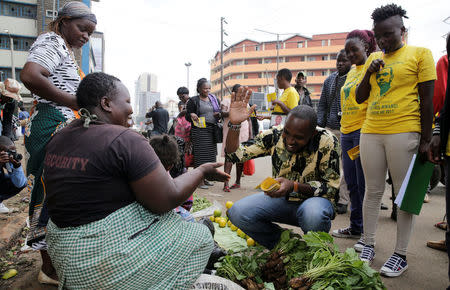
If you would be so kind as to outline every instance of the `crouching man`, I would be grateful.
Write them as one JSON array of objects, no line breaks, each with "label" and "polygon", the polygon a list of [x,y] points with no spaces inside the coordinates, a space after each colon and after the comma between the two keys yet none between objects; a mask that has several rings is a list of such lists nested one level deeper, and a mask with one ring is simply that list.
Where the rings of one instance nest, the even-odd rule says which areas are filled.
[{"label": "crouching man", "polygon": [[329,232],[331,225],[331,221],[335,216],[334,207],[340,180],[339,157],[339,147],[337,138],[327,130],[317,127],[317,117],[315,111],[310,107],[304,105],[293,108],[288,115],[285,125],[276,127],[263,132],[256,137],[253,144],[239,144],[239,134],[241,122],[248,119],[252,110],[247,111],[247,104],[251,94],[251,90],[240,88],[239,92],[232,95],[229,116],[229,130],[226,141],[226,160],[234,163],[241,162],[260,157],[271,156],[272,164],[272,175],[281,185],[280,189],[272,193],[263,192],[246,197],[236,202],[227,212],[231,222],[263,246],[272,249],[280,239],[281,229],[276,223],[281,223],[299,226],[305,233],[309,231],[320,231]]},{"label": "crouching man", "polygon": [[24,173],[20,162],[21,158],[21,155],[16,153],[16,148],[13,142],[8,137],[4,136],[0,136],[0,205],[0,214],[5,213],[9,213],[9,209],[3,204],[3,201],[17,194],[26,186],[27,180]]}]

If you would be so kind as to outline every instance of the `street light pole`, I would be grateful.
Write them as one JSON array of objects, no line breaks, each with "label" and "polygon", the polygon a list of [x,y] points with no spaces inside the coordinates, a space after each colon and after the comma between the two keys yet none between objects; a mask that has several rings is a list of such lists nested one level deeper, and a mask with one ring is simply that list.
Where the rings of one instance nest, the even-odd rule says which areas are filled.
[{"label": "street light pole", "polygon": [[224,42],[223,38],[224,34],[227,35],[223,28],[223,23],[228,24],[223,16],[222,18],[221,16],[221,50],[220,54],[221,60],[220,66],[221,70],[221,87],[220,94],[221,102],[223,99],[223,87],[224,83],[223,74],[223,52]]},{"label": "street light pole", "polygon": [[10,41],[10,49],[11,61],[11,65],[12,79],[16,80],[15,72],[14,57],[13,53],[14,49],[14,44],[13,39],[8,29],[3,30],[9,35]]},{"label": "street light pole", "polygon": [[189,67],[192,65],[190,64],[192,63],[188,62],[186,63],[185,64],[185,65],[187,69],[187,87],[189,91]]},{"label": "street light pole", "polygon": [[[261,32],[270,34],[278,36],[277,37],[277,42],[276,46],[277,52],[277,57],[276,61],[277,67],[277,73],[278,75],[279,67],[279,48],[280,44],[279,43],[279,39],[280,35],[294,35],[299,33],[276,33],[263,30],[254,28],[254,30]],[[278,96],[278,88],[276,83],[275,81],[276,92],[277,98]]]}]

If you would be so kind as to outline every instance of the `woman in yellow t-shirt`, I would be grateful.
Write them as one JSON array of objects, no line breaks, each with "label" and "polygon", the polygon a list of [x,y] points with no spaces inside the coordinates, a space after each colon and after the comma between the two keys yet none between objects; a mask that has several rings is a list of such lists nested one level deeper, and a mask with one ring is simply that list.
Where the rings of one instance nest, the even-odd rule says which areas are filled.
[{"label": "woman in yellow t-shirt", "polygon": [[[361,104],[357,103],[355,97],[355,90],[362,77],[363,68],[367,58],[376,48],[376,44],[373,32],[368,30],[354,30],[347,35],[345,46],[346,55],[354,67],[348,72],[346,80],[340,91],[341,103],[341,138],[342,158],[344,177],[348,187],[351,204],[350,226],[345,228],[334,230],[332,236],[343,238],[357,238],[361,236],[363,229],[362,207],[365,190],[364,174],[359,157],[353,160],[349,157],[348,150],[358,146],[360,142],[360,130],[365,119],[367,106],[367,101]],[[355,250],[361,251],[364,245],[362,239],[354,245]]]},{"label": "woman in yellow t-shirt", "polygon": [[[363,207],[364,247],[360,256],[361,260],[372,262],[375,256],[375,234],[380,206],[385,187],[385,179],[388,168],[392,176],[394,191],[398,193],[412,158],[415,153],[424,154],[430,141],[433,112],[432,102],[434,83],[436,76],[433,57],[429,49],[403,44],[402,37],[406,30],[403,23],[403,17],[406,17],[406,11],[393,3],[376,9],[372,14],[375,37],[378,45],[383,52],[375,52],[370,55],[363,69],[363,77],[360,84],[356,90],[356,99],[358,103],[368,102],[366,118],[362,127],[360,142],[361,162],[365,177],[366,190]],[[393,277],[401,275],[408,267],[406,259],[407,248],[412,231],[414,218],[413,214],[399,210],[397,220],[397,236],[395,249],[393,254],[380,269],[380,273],[386,276]]]}]

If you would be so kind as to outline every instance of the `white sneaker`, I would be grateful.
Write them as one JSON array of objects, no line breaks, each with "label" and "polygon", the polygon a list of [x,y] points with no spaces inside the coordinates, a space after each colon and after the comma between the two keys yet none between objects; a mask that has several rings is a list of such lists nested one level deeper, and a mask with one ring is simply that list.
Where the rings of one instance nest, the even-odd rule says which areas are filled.
[{"label": "white sneaker", "polygon": [[2,213],[6,214],[10,212],[10,211],[3,203],[2,201],[0,204],[0,213]]}]

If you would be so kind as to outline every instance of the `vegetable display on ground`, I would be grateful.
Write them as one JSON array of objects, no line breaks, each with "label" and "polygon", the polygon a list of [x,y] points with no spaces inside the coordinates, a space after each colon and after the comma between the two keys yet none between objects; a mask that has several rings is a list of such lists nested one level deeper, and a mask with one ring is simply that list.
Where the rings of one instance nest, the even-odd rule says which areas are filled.
[{"label": "vegetable display on ground", "polygon": [[310,232],[301,237],[286,230],[282,234],[279,242],[275,248],[270,251],[260,246],[256,246],[240,252],[230,253],[215,264],[217,275],[233,281],[248,289],[325,289],[329,290],[336,289],[386,289],[382,282],[378,272],[372,269],[367,263],[360,260],[354,249],[350,248],[341,253],[330,235],[322,232]]}]

